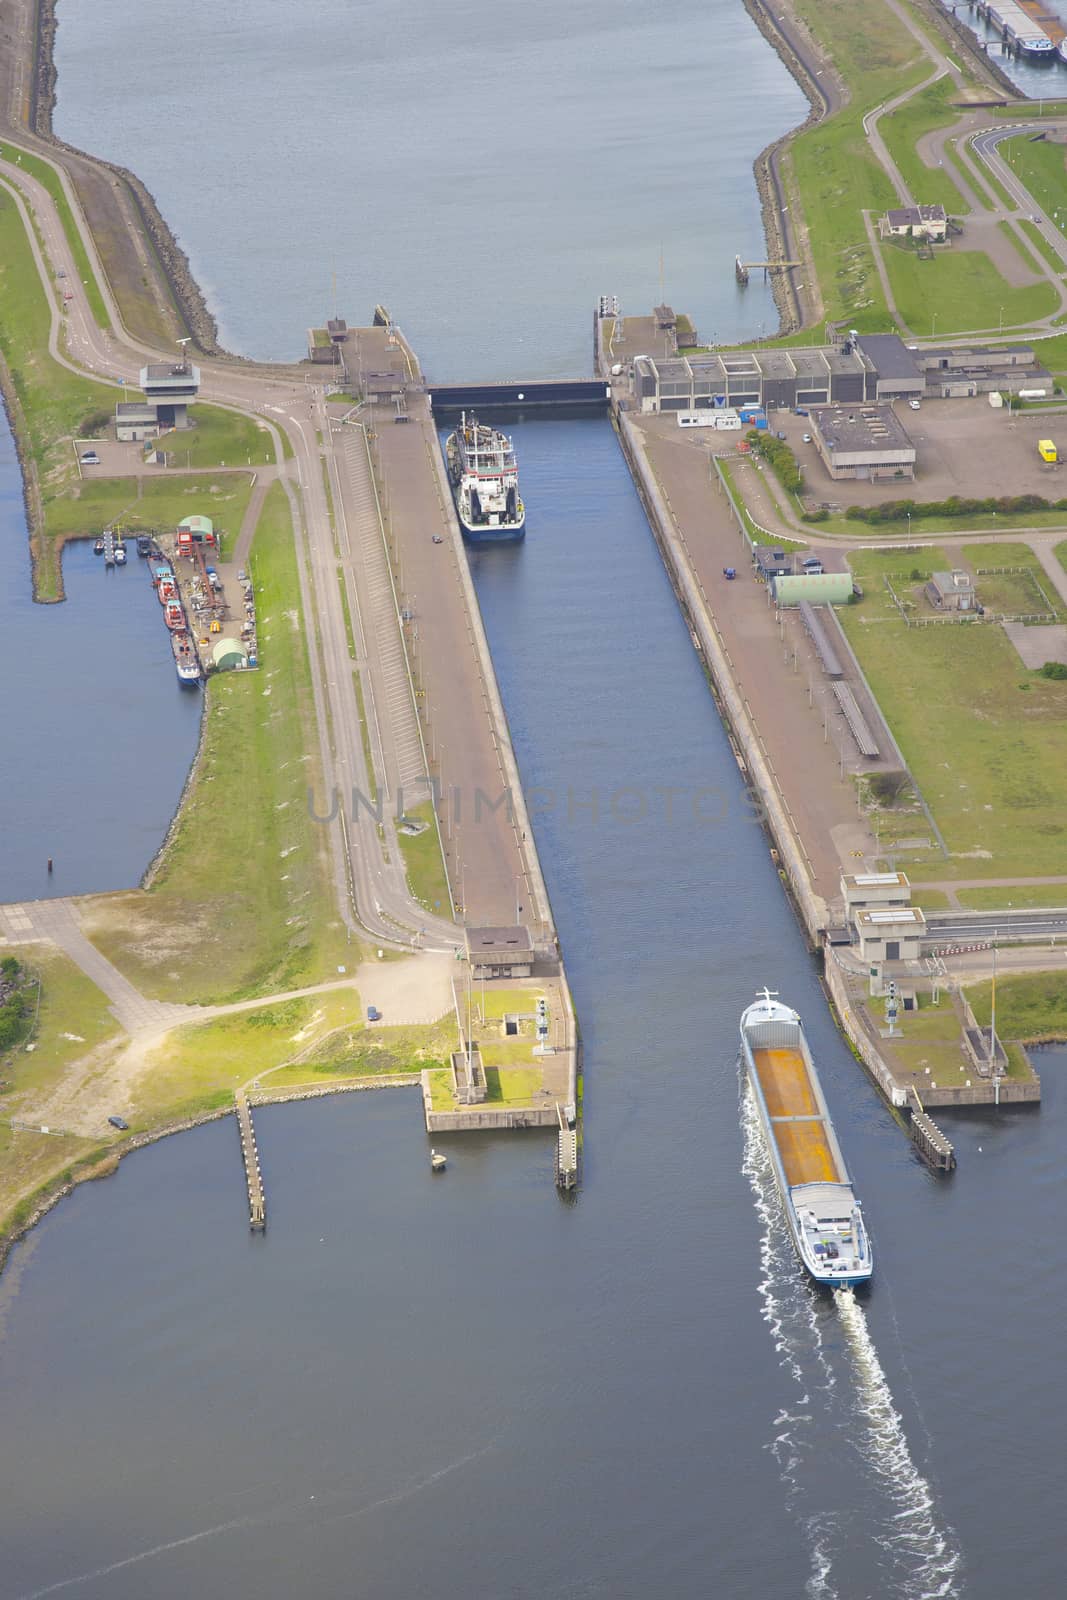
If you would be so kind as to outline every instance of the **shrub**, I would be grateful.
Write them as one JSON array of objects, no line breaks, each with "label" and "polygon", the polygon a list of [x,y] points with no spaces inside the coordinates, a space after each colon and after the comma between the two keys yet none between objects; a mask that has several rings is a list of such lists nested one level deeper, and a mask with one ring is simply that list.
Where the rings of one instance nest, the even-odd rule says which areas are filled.
[{"label": "shrub", "polygon": [[1067,680],[1067,665],[1059,662],[1047,661],[1040,669],[1040,675],[1047,679],[1060,680]]}]

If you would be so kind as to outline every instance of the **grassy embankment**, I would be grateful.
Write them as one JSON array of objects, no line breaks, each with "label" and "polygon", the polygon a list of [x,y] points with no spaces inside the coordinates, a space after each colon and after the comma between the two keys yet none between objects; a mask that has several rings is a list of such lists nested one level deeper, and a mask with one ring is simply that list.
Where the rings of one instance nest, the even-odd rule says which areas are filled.
[{"label": "grassy embankment", "polygon": [[405,813],[413,822],[423,824],[422,831],[413,835],[398,829],[397,839],[404,861],[408,885],[413,895],[426,909],[447,917],[451,914],[448,889],[434,813],[430,801],[426,800],[414,806],[405,806]]},{"label": "grassy embankment", "polygon": [[918,142],[927,134],[959,121],[960,111],[952,102],[958,98],[954,78],[946,77],[930,85],[903,105],[881,117],[878,127],[896,165],[917,203],[943,205],[947,215],[958,217],[968,214],[970,209],[948,170],[944,166],[930,167],[921,158],[917,149]]},{"label": "grassy embankment", "polygon": [[338,961],[355,961],[337,912],[330,873],[326,831],[308,815],[308,790],[318,786],[317,747],[306,635],[300,603],[290,512],[280,484],[268,492],[253,545],[263,666],[257,672],[218,675],[209,680],[203,748],[178,826],[149,889],[92,901],[86,908],[86,929],[102,951],[147,994],[161,999],[218,1002],[304,986],[335,976]]},{"label": "grassy embankment", "polygon": [[[1045,973],[998,979],[997,987],[997,1033],[1000,1038],[1031,1042],[1042,1042],[1067,1038],[1067,977],[1060,973]],[[988,1026],[991,1015],[991,984],[987,982],[968,987],[967,996],[980,1026]]]},{"label": "grassy embankment", "polygon": [[800,204],[827,317],[845,320],[862,331],[883,330],[892,325],[861,214],[865,209],[876,216],[898,203],[893,187],[868,146],[862,125],[863,114],[920,81],[929,72],[914,40],[897,18],[874,0],[797,0],[796,8],[821,46],[832,58],[852,97],[843,111],[799,135],[782,161],[791,202]]},{"label": "grassy embankment", "polygon": [[987,254],[953,245],[937,248],[932,259],[922,259],[913,246],[887,244],[882,253],[897,308],[906,326],[918,336],[945,335],[1014,326],[1025,327],[1055,312],[1059,303],[1056,290],[1047,280],[1017,288],[1006,282]]},{"label": "grassy embankment", "polygon": [[29,152],[24,152],[0,139],[0,157],[18,166],[41,183],[52,196],[71,251],[75,268],[86,290],[90,310],[99,327],[105,328],[110,324],[101,291],[95,275],[91,268],[88,254],[58,173],[48,162]]},{"label": "grassy embankment", "polygon": [[[60,1182],[73,1164],[99,1161],[101,1141],[64,1133],[40,1133],[50,1097],[79,1061],[92,1073],[110,1040],[117,1046],[127,1038],[108,1011],[106,998],[61,952],[47,945],[39,944],[9,950],[40,983],[40,1005],[28,1037],[0,1058],[0,1234],[32,1208],[31,1196]],[[12,1121],[30,1123],[32,1127],[11,1127]]]},{"label": "grassy embankment", "polygon": [[[21,410],[20,442],[40,489],[43,526],[33,540],[36,592],[41,600],[61,597],[60,550],[69,537],[91,537],[111,525],[155,527],[174,523],[194,511],[204,511],[235,535],[251,491],[246,473],[217,478],[179,477],[80,478],[72,440],[99,432],[122,395],[122,389],[79,377],[48,356],[50,312],[19,214],[10,198],[0,191],[0,345]],[[259,450],[262,438],[255,424],[210,407],[200,407],[202,429],[193,448],[208,454],[217,443],[255,442]]]},{"label": "grassy embankment", "polygon": [[[1062,772],[1067,769],[1067,683],[1046,680],[1025,668],[1000,628],[980,623],[906,628],[880,581],[882,571],[910,571],[913,559],[924,572],[947,563],[944,551],[925,550],[917,554],[858,552],[852,564],[866,591],[861,604],[841,608],[838,614],[913,774],[944,835],[952,858],[918,857],[932,879],[1067,875],[1067,828],[1062,805]],[[922,583],[906,581],[902,588],[918,590]]]},{"label": "grassy embankment", "polygon": [[1039,208],[1067,235],[1067,152],[1063,146],[1027,135],[1001,141],[998,151],[1011,167],[1017,178],[1033,197]]}]

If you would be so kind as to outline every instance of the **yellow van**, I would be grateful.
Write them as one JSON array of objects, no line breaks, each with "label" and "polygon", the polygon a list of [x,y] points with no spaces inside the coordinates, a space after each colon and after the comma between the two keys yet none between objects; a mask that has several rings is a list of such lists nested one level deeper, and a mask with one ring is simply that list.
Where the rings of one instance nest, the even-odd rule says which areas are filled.
[{"label": "yellow van", "polygon": [[1056,463],[1058,458],[1056,446],[1054,442],[1048,439],[1043,439],[1038,441],[1038,450],[1041,460],[1047,463]]}]

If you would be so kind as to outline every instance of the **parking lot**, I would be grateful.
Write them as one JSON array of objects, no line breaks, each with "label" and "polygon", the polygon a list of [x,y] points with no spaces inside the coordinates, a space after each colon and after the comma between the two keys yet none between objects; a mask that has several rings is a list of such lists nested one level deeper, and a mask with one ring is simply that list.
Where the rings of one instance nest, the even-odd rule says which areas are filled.
[{"label": "parking lot", "polygon": [[890,499],[941,500],[953,495],[976,498],[1034,493],[1051,500],[1067,496],[1067,477],[1062,460],[1052,467],[1039,460],[1037,439],[1050,438],[1067,454],[1067,410],[1052,412],[1011,412],[990,407],[986,396],[959,400],[924,400],[917,412],[902,401],[893,406],[917,449],[916,481],[868,482],[830,479],[812,443],[803,443],[803,434],[810,431],[809,419],[778,410],[769,415],[771,430],[784,432],[804,471],[808,498],[813,508],[827,502],[837,506],[878,504]]}]

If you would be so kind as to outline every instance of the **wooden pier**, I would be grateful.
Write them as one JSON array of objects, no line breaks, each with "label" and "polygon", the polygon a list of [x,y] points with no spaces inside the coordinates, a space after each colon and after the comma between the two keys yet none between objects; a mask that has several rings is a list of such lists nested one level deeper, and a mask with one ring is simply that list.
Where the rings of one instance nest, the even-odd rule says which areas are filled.
[{"label": "wooden pier", "polygon": [[739,285],[747,286],[751,270],[762,269],[765,282],[770,272],[789,270],[803,265],[800,261],[787,258],[743,261],[738,254],[735,258],[735,276]]},{"label": "wooden pier", "polygon": [[265,1230],[266,1222],[265,1196],[250,1107],[244,1092],[239,1090],[235,1092],[235,1105],[248,1191],[250,1227],[254,1230]]}]

